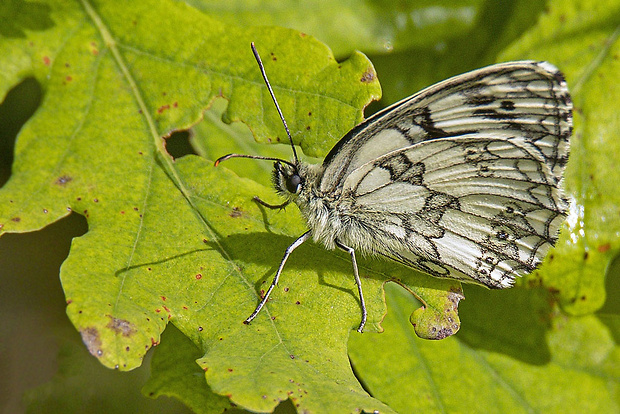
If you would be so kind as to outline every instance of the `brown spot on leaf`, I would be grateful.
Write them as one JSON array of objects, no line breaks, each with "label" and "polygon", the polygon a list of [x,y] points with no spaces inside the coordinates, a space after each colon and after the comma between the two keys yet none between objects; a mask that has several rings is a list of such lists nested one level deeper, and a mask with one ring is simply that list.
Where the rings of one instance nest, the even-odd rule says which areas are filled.
[{"label": "brown spot on leaf", "polygon": [[170,108],[170,105],[166,104],[168,105],[162,105],[162,106],[158,108],[157,113],[162,113],[166,110]]},{"label": "brown spot on leaf", "polygon": [[109,315],[110,321],[107,326],[108,328],[112,330],[116,333],[128,337],[134,334],[137,330],[133,324],[126,320],[113,317]]},{"label": "brown spot on leaf", "polygon": [[608,243],[598,246],[597,250],[601,253],[604,253],[608,251],[611,247],[610,243]]},{"label": "brown spot on leaf", "polygon": [[103,353],[101,349],[101,342],[98,331],[95,327],[88,327],[80,330],[80,334],[83,342],[86,346],[89,352],[94,356],[98,357],[102,355]]},{"label": "brown spot on leaf", "polygon": [[72,177],[71,177],[67,175],[63,175],[56,179],[55,184],[60,186],[64,186],[71,181],[72,181]]},{"label": "brown spot on leaf", "polygon": [[46,66],[50,66],[51,62],[51,60],[48,56],[44,56],[43,59],[43,61]]},{"label": "brown spot on leaf", "polygon": [[376,75],[375,75],[374,71],[370,68],[366,70],[361,77],[360,80],[363,83],[369,83],[375,80]]},{"label": "brown spot on leaf", "polygon": [[11,221],[16,222],[20,222],[21,220],[21,218],[19,217],[15,217],[11,218]]},{"label": "brown spot on leaf", "polygon": [[233,218],[237,218],[241,216],[242,215],[242,211],[238,208],[240,207],[234,207],[229,215],[229,216]]},{"label": "brown spot on leaf", "polygon": [[435,339],[440,340],[453,335],[454,333],[455,332],[451,329],[447,328],[441,328],[436,334],[434,338],[432,339]]}]

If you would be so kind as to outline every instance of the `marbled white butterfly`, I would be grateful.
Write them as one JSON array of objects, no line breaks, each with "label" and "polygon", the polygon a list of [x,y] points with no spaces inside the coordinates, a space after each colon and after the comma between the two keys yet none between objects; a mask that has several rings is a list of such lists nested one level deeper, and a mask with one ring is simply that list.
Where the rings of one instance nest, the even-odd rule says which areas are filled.
[{"label": "marbled white butterfly", "polygon": [[572,122],[572,104],[565,80],[555,67],[546,62],[518,61],[493,65],[454,77],[429,87],[375,114],[351,130],[334,146],[320,166],[299,161],[287,126],[256,49],[252,43],[254,55],[290,139],[294,162],[274,158],[231,153],[217,160],[216,164],[229,158],[242,157],[275,161],[273,175],[275,190],[287,200],[276,207],[256,198],[265,207],[281,208],[292,202],[297,204],[310,229],[287,248],[270,287],[246,323],[252,321],[266,303],[290,254],[310,237],[331,249],[338,247],[350,254],[363,317],[357,331],[362,332],[367,315],[354,251],[381,255],[436,277],[451,278],[495,288],[511,287],[516,277],[532,272],[556,241],[568,207],[560,186],[568,156]]}]

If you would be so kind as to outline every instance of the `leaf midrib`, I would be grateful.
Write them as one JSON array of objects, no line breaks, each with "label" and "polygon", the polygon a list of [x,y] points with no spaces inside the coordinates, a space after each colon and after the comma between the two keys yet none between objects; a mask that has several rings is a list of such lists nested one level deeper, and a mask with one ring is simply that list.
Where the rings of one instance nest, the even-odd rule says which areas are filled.
[{"label": "leaf midrib", "polygon": [[[87,0],[81,0],[83,6],[86,12],[93,22],[113,55],[115,61],[129,85],[148,126],[158,157],[171,175],[174,183],[181,192],[189,205],[202,223],[205,230],[209,235],[210,239],[217,245],[219,250],[226,260],[231,263],[239,278],[258,299],[258,295],[252,284],[245,276],[238,266],[235,265],[229,253],[220,242],[208,221],[196,206],[192,200],[193,195],[188,189],[173,164],[173,160],[167,153],[164,146],[163,138],[159,136],[158,131],[136,83],[132,76],[119,51],[115,40],[100,17]],[[270,323],[280,342],[284,343],[283,338],[271,318],[269,318]],[[264,310],[269,314],[268,308]]]}]

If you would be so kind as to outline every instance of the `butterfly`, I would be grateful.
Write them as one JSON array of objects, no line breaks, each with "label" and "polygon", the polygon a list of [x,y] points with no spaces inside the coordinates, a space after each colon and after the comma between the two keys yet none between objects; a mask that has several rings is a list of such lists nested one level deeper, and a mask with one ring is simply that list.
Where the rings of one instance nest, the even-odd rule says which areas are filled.
[{"label": "butterfly", "polygon": [[566,82],[559,70],[547,62],[519,61],[497,64],[456,76],[431,86],[378,112],[348,132],[332,149],[321,165],[299,161],[288,127],[277,102],[256,48],[252,43],[252,50],[289,138],[293,152],[293,161],[245,154],[229,154],[218,159],[214,165],[231,158],[240,157],[274,161],[273,182],[276,190],[286,201],[279,205],[271,205],[257,198],[257,202],[269,208],[282,208],[292,202],[298,206],[309,229],[287,248],[268,291],[245,323],[251,322],[267,302],[291,253],[310,238],[330,249],[338,248],[350,254],[363,317],[357,331],[363,331],[367,315],[356,258],[356,252],[386,257],[409,267],[436,277],[454,279],[498,289],[512,287],[516,277],[532,272],[557,240],[560,227],[567,215],[568,203],[562,192],[563,174],[568,159],[572,122],[572,105]]}]

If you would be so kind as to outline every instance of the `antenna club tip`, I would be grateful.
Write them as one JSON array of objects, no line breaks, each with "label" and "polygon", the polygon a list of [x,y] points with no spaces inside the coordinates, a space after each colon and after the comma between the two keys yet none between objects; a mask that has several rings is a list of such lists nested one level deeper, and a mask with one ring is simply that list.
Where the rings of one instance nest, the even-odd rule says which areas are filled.
[{"label": "antenna club tip", "polygon": [[233,155],[235,154],[227,154],[227,155],[221,157],[214,161],[214,167],[217,167],[221,162],[226,160],[230,158]]}]

